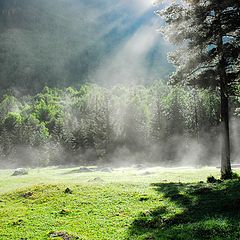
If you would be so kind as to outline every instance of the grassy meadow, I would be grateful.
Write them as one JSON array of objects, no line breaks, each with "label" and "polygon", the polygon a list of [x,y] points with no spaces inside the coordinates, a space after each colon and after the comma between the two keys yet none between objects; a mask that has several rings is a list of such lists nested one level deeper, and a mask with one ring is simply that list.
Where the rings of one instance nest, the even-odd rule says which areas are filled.
[{"label": "grassy meadow", "polygon": [[213,168],[203,168],[199,169],[187,168],[150,168],[146,169],[128,168],[117,168],[110,172],[93,171],[89,172],[79,172],[77,168],[48,168],[30,169],[28,175],[20,176],[11,176],[14,170],[0,170],[0,240],[38,240],[49,239],[62,240],[77,239],[90,240],[151,239],[170,240],[225,239],[234,240],[240,239],[240,181],[236,180],[214,183],[206,183],[207,176],[213,176],[219,179],[219,169]]}]

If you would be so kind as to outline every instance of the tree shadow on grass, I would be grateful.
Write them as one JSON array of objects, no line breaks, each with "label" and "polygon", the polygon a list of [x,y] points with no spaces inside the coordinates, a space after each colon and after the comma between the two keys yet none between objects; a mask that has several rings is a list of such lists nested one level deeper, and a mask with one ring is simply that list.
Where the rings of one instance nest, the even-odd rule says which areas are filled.
[{"label": "tree shadow on grass", "polygon": [[215,184],[209,184],[199,183],[195,184],[179,183],[155,183],[151,186],[162,196],[162,200],[155,209],[141,213],[132,223],[129,229],[129,237],[126,239],[145,239],[174,240],[185,240],[189,239],[193,240],[204,239],[222,239],[235,240],[240,239],[240,181],[236,180]]}]

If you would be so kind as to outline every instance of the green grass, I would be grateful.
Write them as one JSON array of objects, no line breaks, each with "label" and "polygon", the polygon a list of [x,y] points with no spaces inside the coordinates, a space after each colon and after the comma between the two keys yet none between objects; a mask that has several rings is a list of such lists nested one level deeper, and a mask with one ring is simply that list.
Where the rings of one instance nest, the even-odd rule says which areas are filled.
[{"label": "green grass", "polygon": [[[41,239],[64,239],[63,237],[53,237],[60,232],[65,232],[65,239],[144,239],[176,240],[185,239],[225,239],[234,240],[240,239],[240,180],[235,180],[213,184],[199,183],[206,180],[207,176],[219,177],[219,170],[214,168],[192,169],[166,169],[160,168],[148,169],[149,175],[144,174],[147,170],[125,169],[118,169],[111,173],[94,172],[90,173],[76,173],[73,168],[48,168],[30,170],[28,175],[11,177],[12,170],[0,170],[0,240]],[[65,193],[65,188],[70,188],[73,193]]]}]

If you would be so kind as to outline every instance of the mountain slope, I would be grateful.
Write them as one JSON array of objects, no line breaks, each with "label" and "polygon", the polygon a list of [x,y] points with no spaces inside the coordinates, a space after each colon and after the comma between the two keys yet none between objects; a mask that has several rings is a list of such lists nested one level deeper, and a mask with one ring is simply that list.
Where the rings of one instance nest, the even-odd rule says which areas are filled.
[{"label": "mountain slope", "polygon": [[38,90],[45,85],[58,86],[78,85],[84,82],[89,81],[107,85],[118,83],[129,83],[133,84],[150,82],[168,75],[172,68],[167,62],[166,55],[169,48],[156,31],[156,27],[159,23],[157,18],[154,14],[154,8],[142,1],[130,0],[113,1],[105,0],[100,3],[95,0],[23,0],[19,1],[13,0],[0,0],[0,79],[1,89],[12,87],[27,89]]}]

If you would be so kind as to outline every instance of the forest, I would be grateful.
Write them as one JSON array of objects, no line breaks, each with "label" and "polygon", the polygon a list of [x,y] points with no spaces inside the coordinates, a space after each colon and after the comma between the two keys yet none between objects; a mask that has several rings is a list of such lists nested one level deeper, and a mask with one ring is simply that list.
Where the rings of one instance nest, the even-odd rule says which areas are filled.
[{"label": "forest", "polygon": [[[219,145],[220,101],[218,93],[207,89],[194,89],[189,87],[173,86],[158,82],[149,86],[137,86],[127,87],[119,85],[112,88],[106,88],[95,85],[83,85],[78,89],[71,88],[61,89],[45,87],[42,91],[35,95],[14,96],[14,92],[8,92],[2,96],[0,104],[1,115],[0,120],[0,139],[1,167],[34,167],[54,165],[91,165],[112,164],[116,166],[148,163],[163,166],[209,166],[218,164],[220,151]],[[233,159],[237,159],[239,152],[238,138],[240,133],[239,114],[240,103],[239,98],[231,98],[231,110],[233,127],[231,130]]]}]

